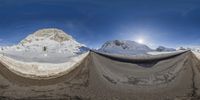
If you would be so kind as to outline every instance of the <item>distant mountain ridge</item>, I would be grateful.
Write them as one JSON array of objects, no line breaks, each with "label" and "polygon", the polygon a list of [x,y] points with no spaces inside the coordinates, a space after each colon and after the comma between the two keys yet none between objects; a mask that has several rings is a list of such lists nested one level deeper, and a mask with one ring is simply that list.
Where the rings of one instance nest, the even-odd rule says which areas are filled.
[{"label": "distant mountain ridge", "polygon": [[172,48],[168,48],[163,46],[159,46],[156,50],[157,51],[163,52],[164,51],[176,51],[176,49]]},{"label": "distant mountain ridge", "polygon": [[109,53],[120,54],[142,54],[153,50],[151,49],[147,46],[143,44],[140,44],[134,41],[126,40],[111,40],[113,41],[108,41],[104,43],[100,49],[97,51]]}]

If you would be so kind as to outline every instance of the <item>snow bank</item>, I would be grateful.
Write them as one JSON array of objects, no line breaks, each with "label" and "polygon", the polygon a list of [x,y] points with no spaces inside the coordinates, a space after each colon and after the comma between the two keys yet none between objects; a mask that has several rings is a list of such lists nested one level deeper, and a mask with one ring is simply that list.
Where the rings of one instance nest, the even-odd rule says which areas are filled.
[{"label": "snow bank", "polygon": [[167,51],[163,52],[153,51],[151,52],[147,52],[147,54],[152,55],[158,55],[167,54],[179,52],[184,52],[182,51]]},{"label": "snow bank", "polygon": [[19,61],[9,57],[5,56],[1,54],[0,55],[0,62],[5,66],[11,71],[15,73],[20,76],[35,79],[44,79],[55,78],[63,75],[68,73],[77,67],[84,59],[85,58],[86,58],[89,53],[90,52],[86,52],[86,53],[81,54],[74,57],[68,58],[70,59],[66,62],[57,64],[46,63],[32,62],[27,62]]},{"label": "snow bank", "polygon": [[196,51],[191,51],[194,53],[192,54],[196,54],[195,55],[199,60],[200,58],[200,53]]}]

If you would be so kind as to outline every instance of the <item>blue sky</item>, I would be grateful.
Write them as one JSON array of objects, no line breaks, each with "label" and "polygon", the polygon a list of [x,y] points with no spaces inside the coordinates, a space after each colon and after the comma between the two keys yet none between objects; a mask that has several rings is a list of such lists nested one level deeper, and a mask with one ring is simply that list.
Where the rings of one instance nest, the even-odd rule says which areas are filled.
[{"label": "blue sky", "polygon": [[105,41],[110,40],[118,39],[129,40],[134,40],[143,39],[145,43],[152,47],[155,47],[159,45],[162,45],[170,47],[175,47],[187,45],[200,45],[200,0],[0,0],[0,45],[15,44],[25,37],[29,34],[41,28],[53,28],[51,27],[59,28],[63,30],[74,37],[78,41],[85,44],[90,47],[95,48],[100,47]]}]

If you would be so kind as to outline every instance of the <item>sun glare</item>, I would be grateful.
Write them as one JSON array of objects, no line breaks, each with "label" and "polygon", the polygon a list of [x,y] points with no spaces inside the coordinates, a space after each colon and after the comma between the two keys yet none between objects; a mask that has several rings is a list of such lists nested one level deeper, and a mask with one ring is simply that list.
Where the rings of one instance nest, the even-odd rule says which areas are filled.
[{"label": "sun glare", "polygon": [[145,41],[141,38],[137,40],[138,43],[143,44],[144,42]]}]

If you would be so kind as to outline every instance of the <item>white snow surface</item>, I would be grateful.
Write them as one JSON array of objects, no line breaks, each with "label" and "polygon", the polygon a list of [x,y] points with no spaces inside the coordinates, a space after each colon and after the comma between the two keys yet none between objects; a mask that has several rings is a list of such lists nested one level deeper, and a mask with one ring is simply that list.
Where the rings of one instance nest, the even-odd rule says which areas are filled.
[{"label": "white snow surface", "polygon": [[18,75],[25,77],[32,78],[43,78],[41,79],[50,78],[54,78],[68,73],[72,70],[76,68],[81,62],[89,53],[90,52],[86,52],[86,53],[81,54],[77,56],[69,58],[68,61],[61,63],[51,64],[53,63],[47,63],[31,62],[27,62],[21,61],[5,56],[1,54],[0,55],[0,62],[6,66],[9,70],[17,74]]},{"label": "white snow surface", "polygon": [[155,51],[147,52],[147,54],[152,55],[156,55],[169,54],[173,53],[184,52],[181,50],[177,51],[165,51],[161,52]]},{"label": "white snow surface", "polygon": [[147,46],[143,44],[140,44],[136,42],[128,40],[114,40],[112,41],[108,41],[104,44],[103,45],[98,51],[101,52],[116,54],[128,55],[132,55],[145,54],[147,52],[152,51],[152,49],[151,49]]},{"label": "white snow surface", "polygon": [[195,55],[199,60],[200,58],[200,52],[195,51],[191,51],[194,53],[192,54],[196,54]]}]

